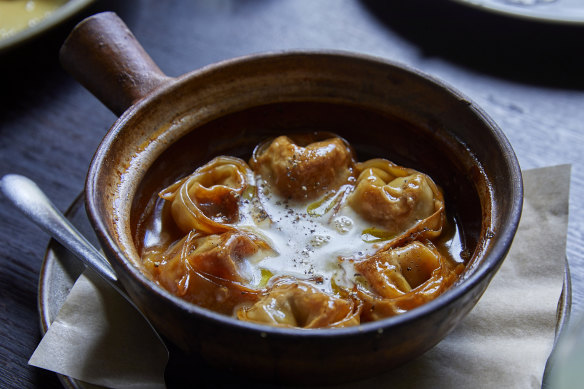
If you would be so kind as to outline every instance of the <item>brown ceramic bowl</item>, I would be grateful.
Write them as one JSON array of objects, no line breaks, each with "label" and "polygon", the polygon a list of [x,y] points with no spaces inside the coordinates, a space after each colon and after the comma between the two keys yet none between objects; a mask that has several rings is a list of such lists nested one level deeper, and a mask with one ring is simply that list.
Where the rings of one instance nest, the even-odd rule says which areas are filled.
[{"label": "brown ceramic bowl", "polygon": [[[522,180],[518,162],[502,131],[475,105],[456,91],[415,71],[381,59],[339,52],[298,52],[257,55],[226,61],[200,69],[175,79],[163,75],[114,13],[103,13],[81,22],[61,48],[62,65],[120,116],[99,146],[89,169],[86,187],[86,209],[107,255],[127,292],[165,337],[181,349],[215,363],[266,379],[290,382],[339,382],[383,372],[424,353],[450,332],[475,305],[506,256],[519,223],[522,204]],[[307,330],[269,327],[240,321],[192,305],[166,292],[142,274],[134,238],[136,223],[150,196],[220,153],[248,158],[254,145],[269,136],[309,130],[332,131],[344,137],[355,147],[360,161],[373,156],[383,157],[430,174],[444,190],[449,214],[455,217],[461,229],[468,265],[459,282],[437,299],[404,314],[351,328]]]}]

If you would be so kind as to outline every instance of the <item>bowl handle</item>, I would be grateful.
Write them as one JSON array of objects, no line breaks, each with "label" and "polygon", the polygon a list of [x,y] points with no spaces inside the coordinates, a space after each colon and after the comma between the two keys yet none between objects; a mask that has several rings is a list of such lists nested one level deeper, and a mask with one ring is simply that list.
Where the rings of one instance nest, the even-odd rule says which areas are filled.
[{"label": "bowl handle", "polygon": [[117,115],[121,115],[129,107],[158,87],[173,80],[164,74],[145,51],[126,25],[114,12],[103,12],[84,19],[75,27],[61,47],[59,55],[62,66],[67,71],[112,111]]}]

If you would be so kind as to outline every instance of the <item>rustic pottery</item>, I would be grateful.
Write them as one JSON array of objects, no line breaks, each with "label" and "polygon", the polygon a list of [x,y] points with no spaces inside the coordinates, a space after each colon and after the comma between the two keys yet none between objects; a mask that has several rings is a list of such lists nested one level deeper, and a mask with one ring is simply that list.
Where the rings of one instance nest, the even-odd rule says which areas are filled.
[{"label": "rustic pottery", "polygon": [[[518,226],[522,205],[522,184],[520,168],[513,151],[501,130],[473,103],[453,89],[418,72],[385,60],[357,54],[322,51],[271,53],[234,59],[214,64],[176,78],[166,76],[148,56],[121,20],[114,13],[101,13],[80,22],[63,45],[60,55],[63,66],[115,113],[120,115],[97,149],[89,170],[86,186],[86,207],[91,221],[124,289],[163,335],[186,353],[214,364],[269,381],[309,383],[346,381],[386,371],[427,351],[451,331],[475,305],[506,256]],[[151,195],[216,155],[225,153],[248,158],[254,145],[268,136],[311,130],[332,131],[348,139],[362,159],[378,155],[428,173],[443,188],[450,213],[461,228],[468,266],[459,282],[439,298],[402,315],[350,328],[311,330],[276,328],[243,322],[191,305],[157,286],[142,273],[134,240],[135,224]]]}]

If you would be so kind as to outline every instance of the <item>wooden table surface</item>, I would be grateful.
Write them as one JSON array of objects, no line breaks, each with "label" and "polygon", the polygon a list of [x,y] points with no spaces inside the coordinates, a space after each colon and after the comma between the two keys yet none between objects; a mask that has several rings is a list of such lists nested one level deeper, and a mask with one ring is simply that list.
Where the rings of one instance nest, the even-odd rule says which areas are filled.
[{"label": "wooden table surface", "polygon": [[[488,13],[448,1],[302,0],[142,0],[106,1],[99,1],[69,22],[30,44],[0,55],[0,174],[19,173],[34,179],[64,211],[82,190],[87,168],[94,150],[116,117],[61,69],[57,57],[58,48],[75,23],[87,15],[106,10],[117,11],[165,74],[176,76],[214,62],[251,53],[292,49],[337,49],[368,54],[404,63],[442,80],[456,88],[476,102],[497,122],[508,137],[523,169],[572,163],[570,217],[567,250],[573,280],[573,312],[580,314],[584,309],[584,211],[581,205],[584,192],[584,27],[527,21]],[[55,375],[26,365],[40,338],[37,292],[39,271],[49,237],[10,206],[4,199],[0,199],[0,388],[61,387]]]}]

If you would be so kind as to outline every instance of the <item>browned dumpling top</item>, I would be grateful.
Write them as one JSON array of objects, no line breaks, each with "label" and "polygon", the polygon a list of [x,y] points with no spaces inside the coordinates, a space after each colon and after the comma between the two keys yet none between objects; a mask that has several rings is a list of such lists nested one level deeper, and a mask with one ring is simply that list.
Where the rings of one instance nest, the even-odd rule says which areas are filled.
[{"label": "browned dumpling top", "polygon": [[251,161],[252,168],[257,172],[284,197],[298,200],[313,199],[326,192],[337,188],[348,181],[353,174],[354,159],[350,147],[340,138],[333,138],[311,143],[305,146],[298,145],[286,136],[280,136],[275,139],[266,147],[257,148]]}]

